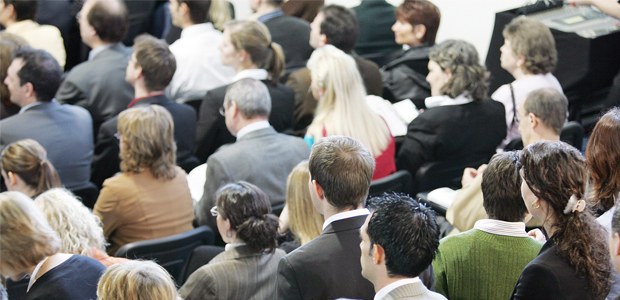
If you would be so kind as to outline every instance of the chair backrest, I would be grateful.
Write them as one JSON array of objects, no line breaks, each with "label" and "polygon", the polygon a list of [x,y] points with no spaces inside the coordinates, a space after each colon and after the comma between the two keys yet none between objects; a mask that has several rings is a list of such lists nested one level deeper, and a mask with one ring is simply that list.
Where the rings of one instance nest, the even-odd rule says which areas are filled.
[{"label": "chair backrest", "polygon": [[125,257],[131,259],[146,259],[153,260],[163,267],[177,280],[181,277],[184,268],[193,250],[198,246],[214,244],[214,232],[207,226],[201,226],[192,230],[172,236],[157,239],[135,242],[127,244],[118,249],[114,256],[121,257]]},{"label": "chair backrest", "polygon": [[80,198],[83,204],[87,207],[91,209],[93,209],[96,201],[99,195],[99,190],[97,186],[91,182],[90,183],[89,181],[87,186],[79,189],[74,189],[70,191],[79,198]]},{"label": "chair backrest", "polygon": [[488,163],[490,157],[480,157],[476,158],[469,158],[466,160],[429,162],[422,165],[417,171],[414,178],[412,196],[423,191],[429,191],[441,187],[449,187],[455,189],[460,188],[463,171],[466,167],[478,168],[482,164]]},{"label": "chair backrest", "polygon": [[205,245],[197,247],[193,250],[184,269],[182,275],[176,280],[179,286],[183,285],[190,275],[199,268],[208,263],[216,256],[220,253],[224,251],[224,247],[215,246],[209,245]]},{"label": "chair backrest", "polygon": [[383,178],[372,181],[370,185],[369,193],[369,197],[379,195],[385,192],[395,192],[404,193],[412,195],[411,189],[412,187],[412,179],[411,174],[405,170],[401,170]]},{"label": "chair backrest", "polygon": [[569,144],[573,146],[577,149],[581,151],[582,150],[584,134],[584,130],[583,126],[579,123],[575,121],[568,121],[563,127],[560,136],[560,140]]}]

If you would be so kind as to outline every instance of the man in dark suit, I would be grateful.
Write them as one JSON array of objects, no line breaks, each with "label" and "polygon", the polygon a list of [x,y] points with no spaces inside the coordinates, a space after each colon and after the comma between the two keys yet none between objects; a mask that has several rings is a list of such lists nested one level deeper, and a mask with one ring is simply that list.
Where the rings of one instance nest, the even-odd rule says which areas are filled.
[{"label": "man in dark suit", "polygon": [[310,177],[309,187],[313,204],[325,218],[322,234],[305,245],[290,253],[280,261],[278,269],[277,289],[278,299],[333,299],[340,298],[363,299],[372,299],[374,295],[373,285],[362,277],[360,261],[360,229],[369,213],[364,207],[375,165],[373,155],[361,144],[352,138],[339,136],[333,136],[322,139],[313,146],[309,161]]},{"label": "man in dark suit", "polygon": [[68,74],[57,92],[56,97],[60,102],[82,106],[89,111],[93,119],[93,132],[97,133],[100,125],[126,108],[133,95],[133,89],[124,79],[125,69],[132,50],[120,43],[127,31],[128,23],[127,11],[124,3],[119,0],[87,0],[77,16],[79,24],[82,41],[92,49],[89,54],[89,60],[73,68]]},{"label": "man in dark suit", "polygon": [[[164,90],[171,80],[176,69],[175,57],[169,49],[166,43],[148,35],[137,37],[134,44],[134,51],[127,67],[125,78],[135,89],[135,97],[130,103],[128,107],[144,105],[160,105],[170,112],[173,118],[175,139],[177,146],[176,158],[178,165],[188,172],[199,164],[197,158],[193,155],[194,139],[196,128],[196,115],[194,109],[187,105],[177,103],[164,96]],[[100,128],[95,148],[95,155],[93,161],[92,181],[100,187],[104,180],[119,172],[119,143],[116,137],[118,120],[116,116],[104,122]]]},{"label": "man in dark suit", "polygon": [[93,153],[92,119],[84,108],[67,105],[61,105],[52,99],[61,81],[62,72],[58,63],[50,54],[42,50],[35,50],[26,48],[17,52],[8,69],[7,76],[4,81],[10,91],[10,100],[21,108],[20,113],[0,121],[0,149],[8,144],[27,138],[34,139],[46,149],[48,158],[59,173],[63,185],[70,189],[78,189],[88,186],[90,174],[90,163]]}]

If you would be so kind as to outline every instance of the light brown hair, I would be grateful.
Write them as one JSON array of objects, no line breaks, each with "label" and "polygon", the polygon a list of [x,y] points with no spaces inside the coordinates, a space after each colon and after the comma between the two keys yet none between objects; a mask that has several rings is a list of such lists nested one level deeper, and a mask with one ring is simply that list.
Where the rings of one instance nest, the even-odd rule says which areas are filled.
[{"label": "light brown hair", "polygon": [[143,299],[156,300],[174,300],[179,299],[177,293],[176,286],[170,275],[164,268],[152,261],[129,260],[129,261],[109,267],[100,279],[97,289],[97,295],[99,300],[116,300],[120,299],[129,300],[139,300]]},{"label": "light brown hair", "polygon": [[299,241],[303,245],[320,235],[324,218],[316,209],[313,205],[308,186],[310,177],[308,160],[306,160],[295,166],[289,175],[287,181],[287,189],[286,202],[289,214],[289,225],[291,231]]},{"label": "light brown hair", "polygon": [[25,184],[33,190],[35,196],[40,194],[49,189],[62,186],[60,178],[53,165],[47,158],[45,149],[37,142],[31,139],[24,139],[10,144],[4,148],[0,156],[0,169],[6,173],[11,172],[16,174],[23,180]]},{"label": "light brown hair", "polygon": [[522,55],[525,60],[524,69],[530,73],[535,74],[542,74],[552,72],[555,68],[557,61],[557,52],[554,39],[552,34],[548,27],[541,22],[533,19],[523,16],[513,19],[510,23],[506,25],[503,31],[504,39],[509,40],[513,52],[517,55]]},{"label": "light brown hair", "polygon": [[439,9],[431,2],[426,0],[405,0],[401,5],[396,8],[395,12],[397,20],[404,20],[414,26],[420,24],[425,26],[426,32],[421,41],[430,45],[434,45],[437,32],[440,24],[441,16]]},{"label": "light brown hair", "polygon": [[606,211],[610,209],[615,203],[620,192],[620,108],[616,107],[608,111],[597,123],[591,134],[586,150],[586,159],[590,172],[592,191],[592,197],[595,203],[599,203],[602,209]]},{"label": "light brown hair", "polygon": [[161,91],[165,89],[171,81],[176,70],[176,61],[174,56],[165,42],[147,34],[146,33],[135,38],[133,47],[136,59],[136,66],[141,66],[147,91]]}]

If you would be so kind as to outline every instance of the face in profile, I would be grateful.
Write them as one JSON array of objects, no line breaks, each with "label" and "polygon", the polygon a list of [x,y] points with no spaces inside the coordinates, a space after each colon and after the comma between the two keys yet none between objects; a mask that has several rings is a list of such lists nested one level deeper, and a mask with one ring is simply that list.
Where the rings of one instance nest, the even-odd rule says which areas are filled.
[{"label": "face in profile", "polygon": [[219,48],[220,52],[221,63],[227,66],[236,67],[237,64],[236,59],[238,52],[232,43],[230,33],[227,29],[224,32],[222,41]]},{"label": "face in profile", "polygon": [[310,25],[311,29],[310,34],[310,38],[309,43],[314,49],[321,47],[321,31],[320,27],[325,18],[323,13],[319,12],[316,16],[312,23]]},{"label": "face in profile", "polygon": [[361,239],[360,246],[361,253],[360,258],[360,262],[362,269],[362,276],[368,280],[372,281],[371,277],[371,268],[373,265],[373,257],[370,252],[371,248],[371,242],[369,237],[367,233],[368,224],[372,216],[372,213],[367,216],[365,222],[360,229],[360,235]]},{"label": "face in profile", "polygon": [[440,89],[447,83],[451,76],[448,71],[444,70],[434,61],[430,60],[428,66],[429,72],[426,79],[429,83],[431,87],[431,96],[440,96],[441,94]]},{"label": "face in profile", "polygon": [[500,48],[501,55],[500,58],[501,67],[510,73],[512,73],[518,68],[517,63],[517,56],[514,52],[512,48],[511,43],[509,39],[504,39],[504,44]]},{"label": "face in profile", "polygon": [[395,42],[400,45],[408,45],[415,46],[419,44],[419,40],[415,36],[414,32],[414,28],[412,24],[404,20],[397,19],[395,23],[392,25],[391,30],[394,32]]}]

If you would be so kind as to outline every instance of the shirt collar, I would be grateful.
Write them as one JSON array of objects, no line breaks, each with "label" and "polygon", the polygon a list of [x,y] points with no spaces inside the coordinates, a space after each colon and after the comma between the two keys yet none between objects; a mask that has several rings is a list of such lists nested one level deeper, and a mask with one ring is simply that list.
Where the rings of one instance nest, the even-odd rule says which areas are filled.
[{"label": "shirt collar", "polygon": [[128,104],[127,108],[130,108],[137,104],[139,102],[145,99],[163,95],[165,93],[162,91],[157,91],[159,92],[154,92],[142,97],[132,99],[130,103]]},{"label": "shirt collar", "polygon": [[225,251],[229,251],[233,249],[239,247],[244,246],[247,244],[243,242],[236,242],[238,243],[234,243],[226,244],[225,247]]},{"label": "shirt collar", "polygon": [[181,38],[183,38],[195,36],[203,32],[208,31],[214,31],[215,29],[212,23],[208,22],[206,23],[194,24],[182,30],[181,34]]},{"label": "shirt collar", "polygon": [[271,19],[284,15],[283,10],[279,8],[273,11],[262,15],[257,18],[258,21],[263,23]]},{"label": "shirt collar", "polygon": [[528,237],[526,230],[525,223],[521,222],[508,222],[499,220],[487,219],[477,220],[473,228],[492,234],[507,236],[518,237]]},{"label": "shirt collar", "polygon": [[247,69],[239,72],[234,76],[232,82],[234,82],[242,79],[249,78],[257,80],[264,80],[268,79],[268,72],[264,69]]},{"label": "shirt collar", "polygon": [[107,49],[111,48],[114,45],[112,44],[105,44],[107,45],[100,46],[92,49],[89,54],[88,57],[88,59],[89,61],[93,59],[99,54]]},{"label": "shirt collar", "polygon": [[474,101],[468,94],[464,93],[456,97],[455,99],[445,95],[429,97],[425,99],[425,104],[427,108],[452,105],[460,105],[470,103]]},{"label": "shirt collar", "polygon": [[360,209],[357,209],[343,212],[337,213],[331,216],[325,220],[323,225],[322,230],[326,230],[324,229],[333,222],[340,220],[369,214],[370,213],[368,209],[364,208]]},{"label": "shirt collar", "polygon": [[264,120],[262,121],[258,121],[245,126],[245,127],[241,128],[237,133],[237,140],[241,139],[244,136],[251,132],[270,127],[270,125],[268,121]]},{"label": "shirt collar", "polygon": [[414,277],[416,278],[408,278],[399,280],[391,283],[385,286],[377,292],[374,298],[376,300],[382,299],[386,297],[389,293],[399,287],[404,286],[402,285],[412,284],[420,281],[419,277]]},{"label": "shirt collar", "polygon": [[35,102],[28,104],[20,108],[18,114],[22,114],[23,113],[29,109],[36,106],[43,104],[42,102],[36,101]]}]

